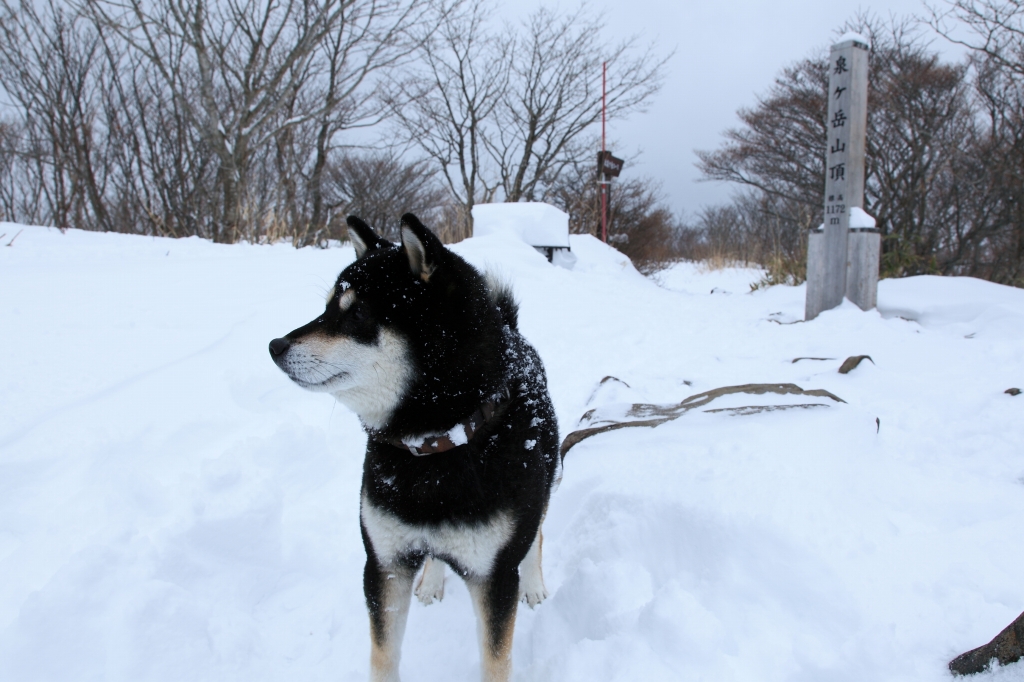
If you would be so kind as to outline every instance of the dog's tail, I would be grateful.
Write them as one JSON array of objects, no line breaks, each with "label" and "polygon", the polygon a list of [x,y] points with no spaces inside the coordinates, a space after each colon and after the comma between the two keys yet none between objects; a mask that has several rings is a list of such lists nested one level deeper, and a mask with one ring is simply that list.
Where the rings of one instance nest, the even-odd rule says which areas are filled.
[{"label": "dog's tail", "polygon": [[511,283],[488,270],[485,276],[490,296],[499,310],[503,323],[513,329],[517,329],[518,319],[518,303],[515,299]]}]

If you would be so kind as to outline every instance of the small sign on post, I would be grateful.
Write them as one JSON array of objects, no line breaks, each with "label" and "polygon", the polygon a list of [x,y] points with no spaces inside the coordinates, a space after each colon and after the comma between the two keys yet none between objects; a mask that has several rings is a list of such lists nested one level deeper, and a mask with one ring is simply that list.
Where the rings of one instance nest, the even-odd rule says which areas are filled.
[{"label": "small sign on post", "polygon": [[[601,237],[604,242],[608,242],[607,225],[609,218],[608,214],[610,207],[610,190],[611,178],[619,177],[625,161],[616,157],[609,151],[602,149],[598,154],[598,184],[601,200],[601,226],[602,232]],[[602,147],[604,142],[602,139]]]},{"label": "small sign on post", "polygon": [[[867,86],[869,43],[863,36],[847,33],[833,46],[830,52],[827,120],[824,226],[809,235],[805,319],[811,320],[823,311],[840,305],[844,297],[849,297],[863,309],[874,307],[875,289],[877,285],[878,249],[867,243],[872,237],[854,237],[855,243],[851,252],[851,209],[863,209],[864,199],[867,104]],[[855,227],[859,236],[866,229],[858,223]],[[874,263],[860,262],[874,254]],[[848,283],[848,271],[857,282]],[[859,260],[856,264],[849,260],[851,255]]]},{"label": "small sign on post", "polygon": [[598,154],[598,172],[603,175],[605,180],[611,177],[619,177],[624,164],[623,160],[616,157],[609,151],[600,151]]}]

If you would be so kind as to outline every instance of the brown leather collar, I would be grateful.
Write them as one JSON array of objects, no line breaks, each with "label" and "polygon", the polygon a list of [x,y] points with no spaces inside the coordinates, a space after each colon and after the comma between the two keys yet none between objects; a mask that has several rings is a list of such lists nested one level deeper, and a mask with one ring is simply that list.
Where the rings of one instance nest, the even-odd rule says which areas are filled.
[{"label": "brown leather collar", "polygon": [[415,456],[422,456],[445,452],[471,441],[478,430],[493,417],[499,406],[496,401],[489,401],[476,410],[470,417],[460,423],[444,434],[426,437],[418,441],[411,442],[392,438],[383,438],[371,433],[370,437],[375,441],[388,444],[400,449],[406,450]]}]

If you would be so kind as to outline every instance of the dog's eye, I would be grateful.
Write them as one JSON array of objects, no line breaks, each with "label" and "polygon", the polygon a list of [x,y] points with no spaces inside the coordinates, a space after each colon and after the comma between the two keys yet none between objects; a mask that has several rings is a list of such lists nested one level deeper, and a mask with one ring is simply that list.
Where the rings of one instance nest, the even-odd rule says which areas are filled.
[{"label": "dog's eye", "polygon": [[352,310],[352,314],[353,318],[357,321],[365,321],[369,317],[369,313],[365,305],[359,302]]}]

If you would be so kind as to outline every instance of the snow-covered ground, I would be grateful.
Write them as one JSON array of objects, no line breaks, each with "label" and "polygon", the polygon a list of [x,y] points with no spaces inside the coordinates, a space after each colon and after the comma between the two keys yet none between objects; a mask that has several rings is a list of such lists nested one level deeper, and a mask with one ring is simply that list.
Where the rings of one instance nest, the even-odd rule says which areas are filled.
[{"label": "snow-covered ground", "polygon": [[[620,255],[590,238],[573,237],[576,269],[553,268],[530,248],[497,235],[459,243],[455,251],[510,278],[522,303],[521,325],[544,359],[563,437],[587,409],[615,402],[673,403],[709,389],[745,383],[782,382],[831,391],[847,403],[745,415],[695,410],[657,428],[630,428],[595,436],[571,449],[545,524],[544,561],[550,600],[518,616],[513,654],[516,680],[915,680],[949,680],[947,660],[990,639],[1024,610],[1024,398],[1003,391],[1024,385],[1024,292],[972,279],[916,278],[881,282],[878,311],[862,312],[848,304],[803,324],[803,287],[776,287],[748,294],[755,270],[706,272],[686,263],[646,280]],[[324,294],[353,251],[241,245],[26,228],[10,248],[0,247],[0,681],[365,680],[370,639],[361,588],[363,556],[357,518],[363,436],[355,417],[324,395],[300,391],[270,362],[266,343],[319,314]],[[413,603],[401,668],[405,682],[478,679],[475,625],[467,590],[449,573],[445,601],[426,608]],[[1024,680],[1024,662],[981,676],[982,680]],[[836,372],[845,357],[864,354],[872,357],[846,376]],[[0,225],[4,245],[20,226]]]}]

